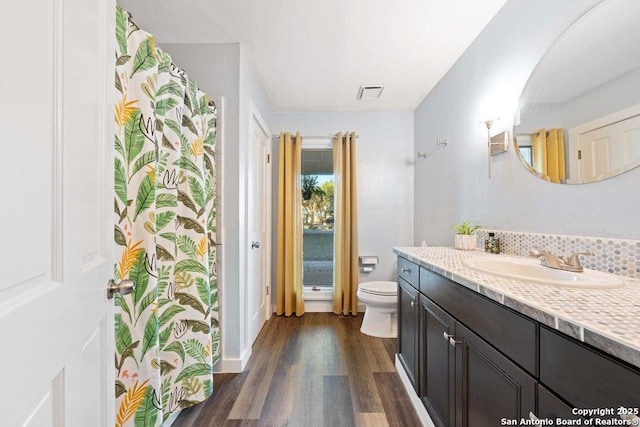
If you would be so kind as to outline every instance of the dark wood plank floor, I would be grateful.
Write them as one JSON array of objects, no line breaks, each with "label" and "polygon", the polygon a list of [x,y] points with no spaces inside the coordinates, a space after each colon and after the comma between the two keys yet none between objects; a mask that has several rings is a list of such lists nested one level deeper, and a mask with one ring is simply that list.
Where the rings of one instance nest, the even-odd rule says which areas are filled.
[{"label": "dark wood plank floor", "polygon": [[308,313],[300,318],[273,316],[265,325],[254,345],[252,355],[244,373],[235,374],[214,374],[214,394],[205,402],[183,411],[173,425],[177,427],[231,426],[368,426],[379,427],[390,426],[409,427],[422,425],[418,419],[394,366],[396,340],[375,338],[359,333],[362,316],[339,316],[328,313]]}]

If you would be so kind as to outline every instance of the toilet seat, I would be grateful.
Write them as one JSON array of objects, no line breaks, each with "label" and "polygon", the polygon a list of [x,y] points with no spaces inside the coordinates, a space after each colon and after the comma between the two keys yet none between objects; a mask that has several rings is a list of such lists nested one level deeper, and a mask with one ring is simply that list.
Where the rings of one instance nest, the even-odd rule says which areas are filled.
[{"label": "toilet seat", "polygon": [[381,296],[397,296],[397,283],[388,281],[371,281],[361,283],[358,288],[362,293]]},{"label": "toilet seat", "polygon": [[366,308],[360,330],[364,334],[382,338],[397,338],[397,283],[390,281],[370,281],[360,283],[358,287],[357,296],[360,301],[365,304]]}]

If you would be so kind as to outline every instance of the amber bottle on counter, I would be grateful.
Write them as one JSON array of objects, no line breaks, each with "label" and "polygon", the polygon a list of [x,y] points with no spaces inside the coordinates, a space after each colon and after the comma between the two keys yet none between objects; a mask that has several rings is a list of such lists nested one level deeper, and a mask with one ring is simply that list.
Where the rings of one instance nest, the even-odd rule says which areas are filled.
[{"label": "amber bottle on counter", "polygon": [[498,238],[495,238],[495,233],[489,231],[488,236],[485,240],[485,252],[489,253],[498,254],[500,253],[500,243]]}]

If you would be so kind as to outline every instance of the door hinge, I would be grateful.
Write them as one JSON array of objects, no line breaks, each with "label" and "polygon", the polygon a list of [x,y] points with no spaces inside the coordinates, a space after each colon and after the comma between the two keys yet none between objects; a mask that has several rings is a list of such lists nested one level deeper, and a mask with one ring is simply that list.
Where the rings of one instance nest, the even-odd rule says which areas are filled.
[{"label": "door hinge", "polygon": [[578,150],[578,160],[581,160],[581,150]]},{"label": "door hinge", "polygon": [[264,286],[266,287],[266,294],[268,297],[269,293],[269,287],[268,285]]},{"label": "door hinge", "polygon": [[269,165],[270,161],[270,154],[267,154],[267,162]]}]

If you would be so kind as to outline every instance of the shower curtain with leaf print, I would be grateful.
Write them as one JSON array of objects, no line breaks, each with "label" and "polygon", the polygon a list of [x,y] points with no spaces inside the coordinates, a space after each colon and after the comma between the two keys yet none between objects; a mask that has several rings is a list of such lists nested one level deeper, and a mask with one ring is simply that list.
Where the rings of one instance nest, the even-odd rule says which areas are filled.
[{"label": "shower curtain with leaf print", "polygon": [[158,48],[153,37],[138,27],[127,13],[118,7],[116,13],[116,37],[117,41],[115,82],[120,98],[115,108],[115,238],[118,260],[115,270],[116,280],[132,279],[137,286],[132,294],[116,297],[115,333],[116,341],[116,426],[158,426],[177,410],[202,402],[213,392],[212,365],[218,358],[219,335],[215,254],[215,144],[217,112],[207,95],[198,89],[182,70],[173,65],[170,56]]}]

